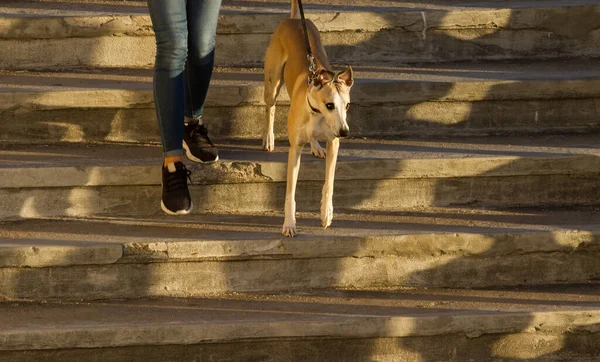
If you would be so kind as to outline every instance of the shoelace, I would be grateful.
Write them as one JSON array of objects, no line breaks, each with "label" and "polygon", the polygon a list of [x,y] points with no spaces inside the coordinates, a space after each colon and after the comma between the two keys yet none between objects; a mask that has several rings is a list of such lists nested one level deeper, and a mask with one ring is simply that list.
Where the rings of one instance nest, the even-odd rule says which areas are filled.
[{"label": "shoelace", "polygon": [[208,131],[205,125],[197,125],[192,131],[189,136],[197,142],[202,142],[206,143],[211,146],[214,146],[210,140],[208,136]]},{"label": "shoelace", "polygon": [[185,166],[181,169],[179,169],[172,173],[168,173],[168,178],[166,184],[167,191],[173,191],[183,189],[187,186],[187,179],[193,184],[191,177],[191,172]]}]

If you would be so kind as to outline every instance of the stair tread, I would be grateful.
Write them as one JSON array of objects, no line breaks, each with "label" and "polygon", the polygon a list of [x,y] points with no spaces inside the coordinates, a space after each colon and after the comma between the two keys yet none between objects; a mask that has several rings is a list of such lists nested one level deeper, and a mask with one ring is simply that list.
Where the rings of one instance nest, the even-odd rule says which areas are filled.
[{"label": "stair tread", "polygon": [[250,294],[217,295],[208,298],[190,299],[162,299],[77,303],[36,303],[16,302],[0,303],[0,335],[2,350],[90,347],[101,347],[154,344],[186,344],[246,339],[315,337],[334,336],[341,338],[396,337],[439,335],[455,333],[510,333],[526,331],[534,327],[542,331],[592,330],[600,315],[599,289],[597,285],[545,287],[541,288],[467,291],[463,290],[414,289],[387,291],[320,291],[282,295]]},{"label": "stair tread", "polygon": [[[422,159],[449,158],[538,157],[564,157],[586,155],[597,156],[600,152],[600,141],[596,134],[568,134],[564,135],[526,135],[447,137],[406,137],[385,139],[369,138],[354,139],[350,138],[341,140],[339,161]],[[0,168],[25,167],[87,166],[100,165],[154,165],[161,154],[161,148],[155,145],[97,144],[58,143],[46,145],[0,144]],[[287,163],[288,143],[284,141],[277,141],[273,152],[263,151],[260,140],[245,140],[233,139],[218,144],[221,161],[233,162],[238,161]],[[301,162],[325,162],[313,157],[305,157]],[[307,145],[304,150],[306,154],[311,153]]]},{"label": "stair tread", "polygon": [[[336,180],[403,178],[430,178],[562,174],[593,174],[600,171],[600,141],[595,134],[577,135],[496,136],[478,137],[382,139],[352,139],[342,140],[336,175]],[[160,185],[160,147],[149,145],[145,146],[89,144],[15,145],[0,143],[0,187],[14,188],[120,185]],[[219,145],[221,162],[211,165],[199,165],[188,162],[188,166],[193,172],[193,182],[203,184],[242,182],[285,182],[288,149],[287,142],[277,142],[274,152],[263,152],[260,140],[232,140]],[[306,146],[300,172],[300,180],[324,180],[325,161],[314,157]]]},{"label": "stair tread", "polygon": [[[595,0],[571,0],[567,2],[560,0],[546,0],[542,1],[522,0],[489,0],[485,1],[473,0],[458,0],[452,1],[444,0],[399,1],[381,0],[372,1],[360,0],[351,2],[340,0],[315,0],[304,6],[308,12],[325,11],[418,11],[426,10],[437,11],[481,10],[533,8],[590,5],[598,5]],[[147,7],[145,2],[138,1],[80,0],[27,1],[21,0],[4,0],[0,8],[0,16],[9,17],[95,16],[112,15],[147,15]],[[249,0],[223,0],[222,12],[289,13],[289,4],[280,1],[270,0],[253,1]]]},{"label": "stair tread", "polygon": [[[600,60],[590,59],[573,60],[508,61],[466,62],[397,66],[355,66],[356,83],[407,82],[417,82],[426,84],[447,83],[515,82],[522,81],[561,81],[595,79],[600,78]],[[152,90],[152,69],[98,69],[73,68],[53,71],[16,71],[6,70],[0,71],[0,92],[37,92],[91,90]],[[233,87],[262,86],[263,70],[259,68],[237,68],[217,67],[214,73],[212,87]]]},{"label": "stair tread", "polygon": [[232,260],[292,258],[389,257],[430,258],[436,255],[463,257],[496,257],[541,252],[571,252],[584,248],[595,248],[600,229],[600,211],[596,208],[561,209],[488,210],[468,208],[434,208],[425,210],[418,209],[392,212],[336,212],[332,227],[326,230],[321,229],[318,213],[298,213],[299,236],[289,239],[280,235],[283,215],[276,213],[246,214],[194,214],[175,219],[165,216],[143,217],[107,217],[28,219],[2,222],[0,230],[0,266],[31,266],[35,267],[98,264],[111,264],[116,262],[199,260]]},{"label": "stair tread", "polygon": [[[560,285],[568,281],[598,281],[593,262],[600,238],[600,209],[596,206],[572,208],[488,209],[468,206],[454,207],[400,208],[385,212],[372,193],[357,200],[374,199],[376,211],[336,210],[332,227],[323,231],[317,212],[298,212],[299,235],[292,239],[281,236],[282,213],[227,212],[228,203],[219,213],[198,213],[177,218],[162,216],[99,216],[115,205],[138,212],[146,197],[159,191],[161,150],[156,143],[124,144],[12,144],[9,132],[0,145],[0,190],[8,199],[8,217],[0,221],[0,268],[5,298],[33,297],[37,302],[0,298],[0,354],[94,348],[180,346],[207,343],[380,338],[494,335],[492,343],[499,345],[506,334],[536,334],[544,343],[559,335],[567,353],[568,335],[597,333],[600,322],[600,283]],[[595,180],[600,173],[600,141],[596,134],[537,135],[513,136],[345,139],[342,143],[336,177],[350,199],[360,185],[381,186],[383,180],[404,178],[435,183],[434,187],[408,190],[434,199],[458,189],[473,193],[473,178],[504,177],[500,195],[515,199],[528,193],[518,189],[512,196],[510,184],[530,186],[530,180]],[[386,134],[361,130],[378,116],[366,113],[367,107],[386,108],[395,123],[394,109],[427,103],[432,110],[445,101],[483,103],[502,112],[503,101],[520,104],[519,120],[549,122],[541,109],[550,102],[565,101],[575,107],[600,96],[600,59],[559,60],[461,62],[432,64],[357,65],[353,102],[362,116],[355,134]],[[304,6],[321,32],[369,33],[401,31],[421,43],[449,39],[495,46],[493,33],[532,31],[533,36],[588,39],[594,28],[592,19],[580,27],[574,25],[581,13],[598,11],[598,0],[469,0],[375,1],[314,0]],[[87,130],[71,118],[95,109],[144,109],[144,121],[152,111],[152,69],[68,68],[37,70],[0,70],[0,111],[16,115],[53,109],[56,116],[24,123],[25,134],[45,123],[64,142]],[[114,35],[150,43],[152,30],[145,1],[83,0],[5,0],[0,4],[1,42],[58,46],[65,42],[97,45]],[[259,140],[218,140],[221,162],[213,165],[188,165],[193,172],[194,192],[229,183],[232,190],[260,189],[251,203],[282,190],[286,180],[287,142],[277,142],[275,153],[262,152]],[[223,0],[219,34],[249,34],[262,41],[289,12],[289,3],[278,0]],[[248,108],[255,113],[262,104],[262,68],[216,68],[207,106]],[[454,286],[539,284],[551,282],[553,286],[466,290],[419,288],[349,290],[309,288],[343,286],[372,288],[384,285],[445,285]],[[312,157],[307,146],[300,173],[301,187],[317,185],[316,210],[325,168],[325,162]],[[114,134],[85,140],[129,141],[128,137],[116,137],[120,125],[115,117]],[[137,203],[125,200],[136,191],[135,185],[145,186]],[[37,210],[60,208],[64,197],[64,211],[46,216]],[[145,297],[132,300],[73,301],[116,297]],[[130,65],[149,66],[152,56],[146,56]],[[554,17],[562,15],[569,26],[558,29]],[[208,294],[233,290],[260,290],[265,292]],[[543,51],[533,56],[559,56],[564,53]],[[97,213],[85,203],[104,202]],[[464,123],[469,114],[447,114]],[[23,67],[45,67],[38,62],[23,62]],[[423,128],[437,118],[422,117]],[[548,199],[552,201],[554,188],[548,187]],[[400,190],[404,181],[390,181]],[[242,64],[261,64],[248,58]],[[290,99],[283,91],[281,105]],[[146,296],[180,296],[150,299]]]}]

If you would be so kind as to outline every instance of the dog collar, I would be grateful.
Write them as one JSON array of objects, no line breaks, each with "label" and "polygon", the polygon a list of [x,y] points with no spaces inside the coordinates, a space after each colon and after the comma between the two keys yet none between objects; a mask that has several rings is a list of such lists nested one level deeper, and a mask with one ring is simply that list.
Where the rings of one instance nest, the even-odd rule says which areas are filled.
[{"label": "dog collar", "polygon": [[307,96],[307,103],[310,109],[313,113],[320,114],[321,112],[317,109],[312,106],[310,102],[310,100]]}]

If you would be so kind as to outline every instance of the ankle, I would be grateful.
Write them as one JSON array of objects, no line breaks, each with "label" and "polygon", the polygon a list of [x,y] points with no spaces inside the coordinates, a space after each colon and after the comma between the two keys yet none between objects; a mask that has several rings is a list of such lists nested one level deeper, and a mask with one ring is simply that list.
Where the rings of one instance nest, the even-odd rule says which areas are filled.
[{"label": "ankle", "polygon": [[184,160],[183,156],[166,156],[168,157],[164,157],[163,166],[163,167],[167,167],[169,163],[170,164],[173,163],[182,162],[182,164]]},{"label": "ankle", "polygon": [[187,125],[190,123],[195,122],[197,122],[198,125],[203,125],[203,123],[202,116],[198,117],[187,117],[187,115],[184,119],[184,124]]}]

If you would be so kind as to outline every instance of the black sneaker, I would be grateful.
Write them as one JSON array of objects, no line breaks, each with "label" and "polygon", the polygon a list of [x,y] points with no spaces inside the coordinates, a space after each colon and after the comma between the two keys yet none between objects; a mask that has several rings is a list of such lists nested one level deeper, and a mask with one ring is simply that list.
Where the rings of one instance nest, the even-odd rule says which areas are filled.
[{"label": "black sneaker", "polygon": [[212,163],[218,161],[218,150],[210,140],[208,136],[207,128],[202,124],[199,124],[198,120],[194,120],[185,125],[183,147],[185,149],[187,158],[195,162],[206,163]]},{"label": "black sneaker", "polygon": [[176,162],[162,168],[162,192],[161,207],[164,212],[170,215],[184,215],[189,214],[192,209],[192,202],[188,187],[187,181],[191,174],[191,173],[182,162]]}]

